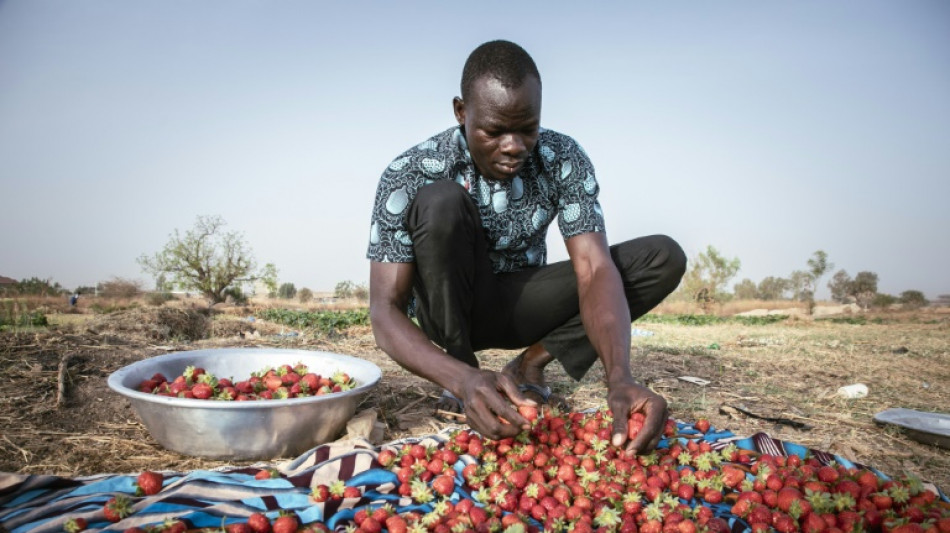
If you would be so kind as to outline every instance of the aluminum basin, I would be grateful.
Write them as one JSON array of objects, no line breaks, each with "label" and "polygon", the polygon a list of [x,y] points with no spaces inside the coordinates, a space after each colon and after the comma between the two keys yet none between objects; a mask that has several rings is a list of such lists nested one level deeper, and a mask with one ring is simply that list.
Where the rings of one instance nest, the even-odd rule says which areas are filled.
[{"label": "aluminum basin", "polygon": [[[108,379],[109,387],[127,398],[150,434],[165,448],[187,455],[219,459],[268,459],[299,455],[315,446],[336,439],[353,415],[362,397],[377,386],[382,373],[375,364],[352,356],[319,351],[261,348],[225,348],[170,353],[137,362],[115,371]],[[337,371],[346,372],[357,381],[357,387],[348,391],[304,398],[251,401],[218,401],[175,398],[143,393],[137,390],[140,383],[159,371],[171,380],[190,365],[199,366],[218,377],[245,379],[262,368],[299,363],[307,365],[311,371],[328,377]]]}]

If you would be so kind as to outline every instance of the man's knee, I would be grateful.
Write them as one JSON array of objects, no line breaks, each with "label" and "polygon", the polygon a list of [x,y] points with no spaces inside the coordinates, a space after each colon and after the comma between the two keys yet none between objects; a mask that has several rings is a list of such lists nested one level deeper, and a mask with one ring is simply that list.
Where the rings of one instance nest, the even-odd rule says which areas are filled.
[{"label": "man's knee", "polygon": [[687,264],[687,257],[681,246],[671,237],[664,235],[655,235],[651,237],[658,252],[653,262],[652,261],[650,267],[660,269],[667,273],[670,278],[675,278],[677,283],[685,273]]},{"label": "man's knee", "polygon": [[617,246],[614,252],[615,259],[622,274],[635,279],[640,278],[645,274],[658,278],[668,283],[678,284],[686,270],[687,260],[685,253],[679,244],[669,236],[663,235],[653,235],[628,241]]},{"label": "man's knee", "polygon": [[473,203],[467,191],[460,185],[452,181],[444,180],[435,182],[420,188],[409,210],[408,224],[411,231],[425,226],[427,233],[434,237],[442,233],[451,233],[458,229],[460,223],[471,222]]}]

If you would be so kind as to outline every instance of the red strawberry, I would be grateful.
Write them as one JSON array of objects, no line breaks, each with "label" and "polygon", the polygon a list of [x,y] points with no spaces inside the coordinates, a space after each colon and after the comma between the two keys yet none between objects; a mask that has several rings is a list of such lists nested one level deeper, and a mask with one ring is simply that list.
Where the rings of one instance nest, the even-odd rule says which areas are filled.
[{"label": "red strawberry", "polygon": [[358,487],[350,486],[346,486],[343,491],[343,498],[362,498],[362,493]]},{"label": "red strawberry", "polygon": [[704,418],[699,418],[694,424],[694,428],[698,431],[705,434],[710,428],[710,424],[709,420]]},{"label": "red strawberry", "polygon": [[272,528],[273,533],[296,533],[299,526],[299,521],[295,515],[286,515],[278,517],[273,523]]},{"label": "red strawberry", "polygon": [[150,471],[143,471],[137,478],[137,484],[136,495],[154,495],[162,490],[163,482],[164,479],[162,474]]},{"label": "red strawberry", "polygon": [[271,533],[272,529],[269,519],[263,513],[253,513],[248,518],[248,524],[255,533]]},{"label": "red strawberry", "polygon": [[406,533],[408,529],[408,525],[405,519],[398,515],[393,515],[385,520],[386,529],[387,529],[389,533]]},{"label": "red strawberry", "polygon": [[359,530],[364,533],[381,533],[382,529],[382,524],[374,518],[370,516],[365,519],[359,527]]},{"label": "red strawberry", "polygon": [[185,533],[188,528],[187,524],[180,520],[168,519],[162,523],[160,531],[163,533]]},{"label": "red strawberry", "polygon": [[523,405],[518,407],[519,414],[527,420],[532,423],[537,420],[539,415],[537,406],[529,406]]},{"label": "red strawberry", "polygon": [[127,496],[119,495],[108,500],[103,508],[103,512],[106,519],[111,522],[118,522],[130,515],[132,511],[131,506],[131,502]]},{"label": "red strawberry", "polygon": [[311,492],[310,497],[314,502],[319,503],[325,502],[329,499],[330,495],[329,486],[321,484],[314,487]]},{"label": "red strawberry", "polygon": [[88,527],[87,521],[83,518],[71,518],[66,521],[64,528],[67,533],[78,533],[84,530]]},{"label": "red strawberry", "polygon": [[635,412],[630,415],[627,427],[628,439],[633,440],[642,429],[645,419],[644,413]]},{"label": "red strawberry", "polygon": [[454,477],[447,475],[439,475],[432,480],[432,487],[435,491],[444,496],[448,496],[453,493],[455,486],[455,482]]},{"label": "red strawberry", "polygon": [[255,479],[260,480],[273,479],[280,478],[280,474],[279,471],[273,468],[266,468],[258,471],[255,475]]},{"label": "red strawberry", "polygon": [[255,533],[248,523],[236,523],[228,525],[225,529],[227,533]]},{"label": "red strawberry", "polygon": [[202,400],[210,398],[213,394],[213,389],[209,384],[205,383],[197,383],[192,387],[191,392],[196,399],[202,399]]},{"label": "red strawberry", "polygon": [[377,461],[385,468],[389,468],[395,463],[396,457],[395,452],[389,449],[384,449],[380,451],[377,457]]}]

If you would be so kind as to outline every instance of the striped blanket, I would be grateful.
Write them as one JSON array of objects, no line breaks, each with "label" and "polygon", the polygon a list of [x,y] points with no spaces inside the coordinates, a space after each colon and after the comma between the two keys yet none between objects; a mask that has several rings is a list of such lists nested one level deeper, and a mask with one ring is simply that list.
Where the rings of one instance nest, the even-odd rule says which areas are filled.
[{"label": "striped blanket", "polygon": [[[120,522],[113,524],[105,520],[102,509],[106,501],[119,494],[134,495],[137,474],[125,475],[110,474],[76,478],[0,473],[0,526],[11,533],[38,532],[61,532],[68,518],[85,517],[91,531],[117,531],[159,523],[169,518],[185,519],[193,528],[218,528],[228,524],[245,521],[251,513],[262,512],[273,518],[282,510],[294,510],[303,524],[321,520],[332,529],[342,529],[350,522],[357,508],[390,503],[400,512],[428,509],[396,494],[396,474],[382,468],[376,460],[378,452],[385,447],[396,449],[409,441],[436,447],[447,440],[452,429],[422,438],[399,440],[377,448],[362,440],[340,442],[319,446],[288,462],[185,472],[166,472],[163,490],[155,496],[133,497],[134,513]],[[846,466],[858,466],[841,457],[775,439],[762,432],[747,438],[737,437],[730,432],[712,430],[703,437],[719,450],[731,443],[742,449],[775,455],[804,455],[809,452],[825,464],[835,461]],[[337,480],[360,489],[362,496],[316,504],[308,498],[312,488],[319,484],[330,484]],[[731,516],[728,505],[712,506],[715,513],[730,522],[737,533],[746,529]],[[263,468],[275,468],[282,474],[279,478],[259,480],[254,477]],[[463,455],[455,466],[460,481],[462,468],[476,459]],[[680,434],[699,433],[688,424],[678,423]],[[453,499],[469,497],[460,482]],[[945,501],[950,501],[945,494],[930,486]]]}]

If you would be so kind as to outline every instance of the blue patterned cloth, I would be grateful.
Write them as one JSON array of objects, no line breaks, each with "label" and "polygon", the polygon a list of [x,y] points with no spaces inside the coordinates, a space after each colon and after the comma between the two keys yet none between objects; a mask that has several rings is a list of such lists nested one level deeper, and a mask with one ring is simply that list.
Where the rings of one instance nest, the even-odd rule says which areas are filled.
[{"label": "blue patterned cloth", "polygon": [[[136,475],[101,475],[76,478],[0,473],[0,525],[12,533],[37,532],[62,532],[66,519],[80,517],[87,519],[90,531],[116,531],[159,523],[168,518],[184,518],[193,528],[216,527],[244,521],[251,513],[262,512],[274,519],[281,510],[294,510],[303,523],[322,521],[332,528],[342,528],[351,520],[356,510],[362,507],[376,508],[388,502],[401,512],[412,510],[431,511],[431,505],[420,505],[396,494],[397,479],[393,472],[381,468],[375,457],[382,448],[398,449],[406,442],[418,442],[427,446],[439,446],[447,440],[451,430],[422,438],[396,441],[377,448],[364,441],[350,441],[320,446],[285,464],[259,464],[247,467],[192,471],[187,473],[166,472],[162,491],[153,496],[134,497]],[[834,461],[847,467],[866,468],[841,457],[772,438],[763,433],[744,438],[713,428],[702,437],[716,449],[722,449],[731,443],[742,449],[773,455],[812,455],[825,464]],[[319,484],[328,484],[343,479],[346,485],[360,488],[362,497],[315,504],[309,498],[311,488]],[[118,494],[129,495],[134,503],[134,513],[119,523],[106,522],[102,513],[104,502]],[[472,497],[463,487],[461,472],[466,465],[476,460],[470,456],[462,456],[455,466],[457,481],[453,501]],[[735,533],[748,531],[747,524],[730,514],[728,504],[710,505],[716,515],[727,519]],[[264,468],[277,468],[281,478],[257,480],[254,475]],[[699,434],[690,424],[678,423],[679,433]],[[950,502],[946,495],[935,487],[930,486],[943,501]],[[671,443],[664,439],[659,447],[667,447]],[[879,477],[886,478],[881,472],[872,469]]]}]

